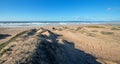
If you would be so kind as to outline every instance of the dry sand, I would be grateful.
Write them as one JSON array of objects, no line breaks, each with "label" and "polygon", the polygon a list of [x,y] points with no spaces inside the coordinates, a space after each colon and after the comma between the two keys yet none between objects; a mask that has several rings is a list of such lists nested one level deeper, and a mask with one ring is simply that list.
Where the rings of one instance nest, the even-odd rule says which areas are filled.
[{"label": "dry sand", "polygon": [[[11,35],[0,39],[0,44],[1,44],[13,37],[17,34],[23,31],[28,30],[28,33],[30,33],[30,34],[26,36],[26,34],[24,35],[19,36],[21,37],[16,38],[16,40],[5,46],[0,52],[2,52],[7,48],[8,48],[13,45],[15,45],[12,49],[12,53],[5,55],[7,54],[3,54],[0,58],[0,62],[4,64],[5,63],[9,63],[13,64],[18,60],[24,63],[27,60],[22,61],[22,59],[20,59],[25,57],[28,58],[28,57],[33,55],[33,53],[35,54],[37,53],[33,51],[36,51],[37,45],[42,45],[38,47],[44,46],[49,47],[44,49],[46,50],[47,48],[47,51],[46,55],[43,54],[43,56],[49,55],[48,53],[49,53],[48,51],[50,51],[50,55],[51,55],[53,56],[54,62],[52,59],[50,62],[51,57],[51,56],[46,56],[50,59],[44,61],[43,64],[48,64],[52,61],[55,63],[52,64],[67,64],[81,64],[79,63],[85,64],[89,64],[87,63],[94,64],[101,64],[99,63],[106,64],[120,64],[120,25],[99,25],[70,25],[68,26],[51,26],[42,28],[38,27],[37,26],[37,30],[31,30],[29,31],[30,28],[0,28],[0,34],[6,34]],[[44,45],[40,43],[40,44],[38,42],[38,41],[42,42],[42,40],[46,40],[47,42],[54,43],[58,43],[61,45],[52,44],[48,44]],[[28,50],[30,52],[31,52],[30,54],[26,54]],[[41,62],[37,60],[35,60],[35,61],[42,64]],[[30,63],[34,63],[34,61],[29,61]],[[20,53],[20,51],[21,50],[25,53]],[[39,53],[42,54],[43,51],[40,51]],[[56,52],[53,50],[55,47]],[[39,37],[35,35],[39,35],[40,37]],[[52,46],[53,48],[50,47],[48,46]],[[42,57],[38,58],[41,59],[41,58]],[[32,43],[35,42],[37,43]],[[62,51],[64,52],[59,52]],[[7,59],[10,58],[12,59]],[[40,38],[40,40],[38,39]],[[38,50],[37,52],[38,54]],[[34,59],[33,57],[32,59]],[[64,58],[64,62],[63,60]],[[38,29],[39,28],[41,29]],[[51,50],[48,50],[49,49]],[[60,54],[61,53],[63,54]],[[21,54],[23,55],[20,55]],[[16,56],[17,55],[19,56]],[[64,63],[65,62],[67,63]],[[73,62],[75,63],[72,63]]]}]

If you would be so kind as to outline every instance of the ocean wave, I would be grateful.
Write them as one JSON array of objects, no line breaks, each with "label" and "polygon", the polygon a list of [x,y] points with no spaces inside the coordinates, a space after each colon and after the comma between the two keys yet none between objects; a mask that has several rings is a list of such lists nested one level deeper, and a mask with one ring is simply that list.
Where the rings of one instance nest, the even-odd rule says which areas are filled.
[{"label": "ocean wave", "polygon": [[26,27],[39,26],[50,26],[48,25],[54,26],[59,25],[63,25],[76,24],[100,24],[97,22],[0,22],[0,27]]}]

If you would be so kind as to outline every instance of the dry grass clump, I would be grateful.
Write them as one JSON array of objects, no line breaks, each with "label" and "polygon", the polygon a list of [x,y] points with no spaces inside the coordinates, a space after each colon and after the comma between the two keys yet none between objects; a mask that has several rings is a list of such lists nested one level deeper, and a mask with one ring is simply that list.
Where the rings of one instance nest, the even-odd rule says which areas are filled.
[{"label": "dry grass clump", "polygon": [[77,31],[81,30],[83,28],[81,27],[77,27],[76,30]]},{"label": "dry grass clump", "polygon": [[62,27],[65,29],[70,29],[67,27]]},{"label": "dry grass clump", "polygon": [[69,28],[68,31],[73,32],[75,32],[75,29],[73,28]]},{"label": "dry grass clump", "polygon": [[112,28],[110,29],[112,30],[120,30],[120,28],[114,28],[116,27]]},{"label": "dry grass clump", "polygon": [[80,34],[81,32],[82,34],[87,32],[84,30],[80,30]]},{"label": "dry grass clump", "polygon": [[63,29],[62,28],[58,28],[58,31],[63,31]]},{"label": "dry grass clump", "polygon": [[114,32],[111,32],[101,31],[101,34],[108,35],[114,34]]},{"label": "dry grass clump", "polygon": [[65,28],[60,28],[62,27],[58,28],[52,27],[52,31],[53,30],[63,31],[64,29]]},{"label": "dry grass clump", "polygon": [[98,30],[93,30],[90,32],[98,32]]},{"label": "dry grass clump", "polygon": [[23,34],[27,32],[28,31],[24,31],[20,33],[15,36],[9,40],[1,44],[0,45],[0,52],[2,48],[3,48],[11,42],[13,41],[18,37]]},{"label": "dry grass clump", "polygon": [[86,26],[89,28],[104,28],[106,27],[100,26]]},{"label": "dry grass clump", "polygon": [[5,50],[1,52],[0,55],[1,56],[5,53],[9,55],[10,54],[11,54],[12,49],[10,48],[6,48],[8,49],[3,49]]},{"label": "dry grass clump", "polygon": [[52,30],[58,30],[54,27],[52,27]]},{"label": "dry grass clump", "polygon": [[95,37],[96,35],[97,34],[91,33],[87,33],[87,36]]}]

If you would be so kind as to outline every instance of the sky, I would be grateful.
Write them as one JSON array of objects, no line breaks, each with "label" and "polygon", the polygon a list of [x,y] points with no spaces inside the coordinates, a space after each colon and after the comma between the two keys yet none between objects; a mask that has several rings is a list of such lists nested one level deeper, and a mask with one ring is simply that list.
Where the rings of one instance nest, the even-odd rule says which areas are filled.
[{"label": "sky", "polygon": [[120,21],[120,0],[0,0],[0,21]]}]

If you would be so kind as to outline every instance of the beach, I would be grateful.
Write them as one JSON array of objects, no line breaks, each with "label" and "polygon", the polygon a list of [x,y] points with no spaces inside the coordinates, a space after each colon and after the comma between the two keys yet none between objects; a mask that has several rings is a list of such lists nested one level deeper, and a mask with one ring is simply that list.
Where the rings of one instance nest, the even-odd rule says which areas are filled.
[{"label": "beach", "polygon": [[[97,64],[119,64],[120,62],[120,54],[119,56],[120,50],[120,24],[116,25],[108,24],[86,24],[82,25],[71,25],[45,26],[26,27],[12,27],[6,28],[8,27],[0,28],[0,50],[1,54],[0,59],[0,64],[3,63],[7,63],[14,64],[14,63],[19,61],[22,63],[27,62],[25,59],[31,58],[34,59],[37,57],[32,58],[33,54],[37,54],[35,53],[39,51],[40,50],[36,51],[37,47],[46,47],[45,50],[50,54],[45,54],[47,55],[52,55],[50,56],[48,56],[51,60],[51,61],[55,62],[56,61],[56,63],[59,62],[66,64],[66,63],[69,64],[69,63],[74,64],[84,63]],[[43,54],[39,52],[42,57],[44,58],[47,57]],[[43,45],[42,43],[45,39],[45,42],[50,42]],[[2,44],[6,43],[8,40],[9,42],[3,46]],[[38,57],[40,61],[42,62],[43,58],[41,61],[41,57]],[[28,62],[34,63],[34,61],[30,61],[30,59]],[[35,61],[39,63],[38,60],[35,60]],[[38,43],[39,39],[41,43]],[[49,60],[45,60],[43,62],[47,61]],[[55,60],[56,57],[58,60]],[[26,33],[24,34],[22,35],[22,33]],[[52,48],[50,47],[48,46],[52,46]],[[28,32],[23,32],[26,31]],[[58,44],[53,44],[56,43]],[[21,34],[19,34],[20,32]],[[37,40],[37,44],[36,42]],[[40,51],[42,51],[41,49]],[[12,39],[13,38],[15,39]],[[10,40],[11,39],[13,40]],[[33,43],[34,42],[36,43]],[[39,46],[40,45],[42,46]]]}]

